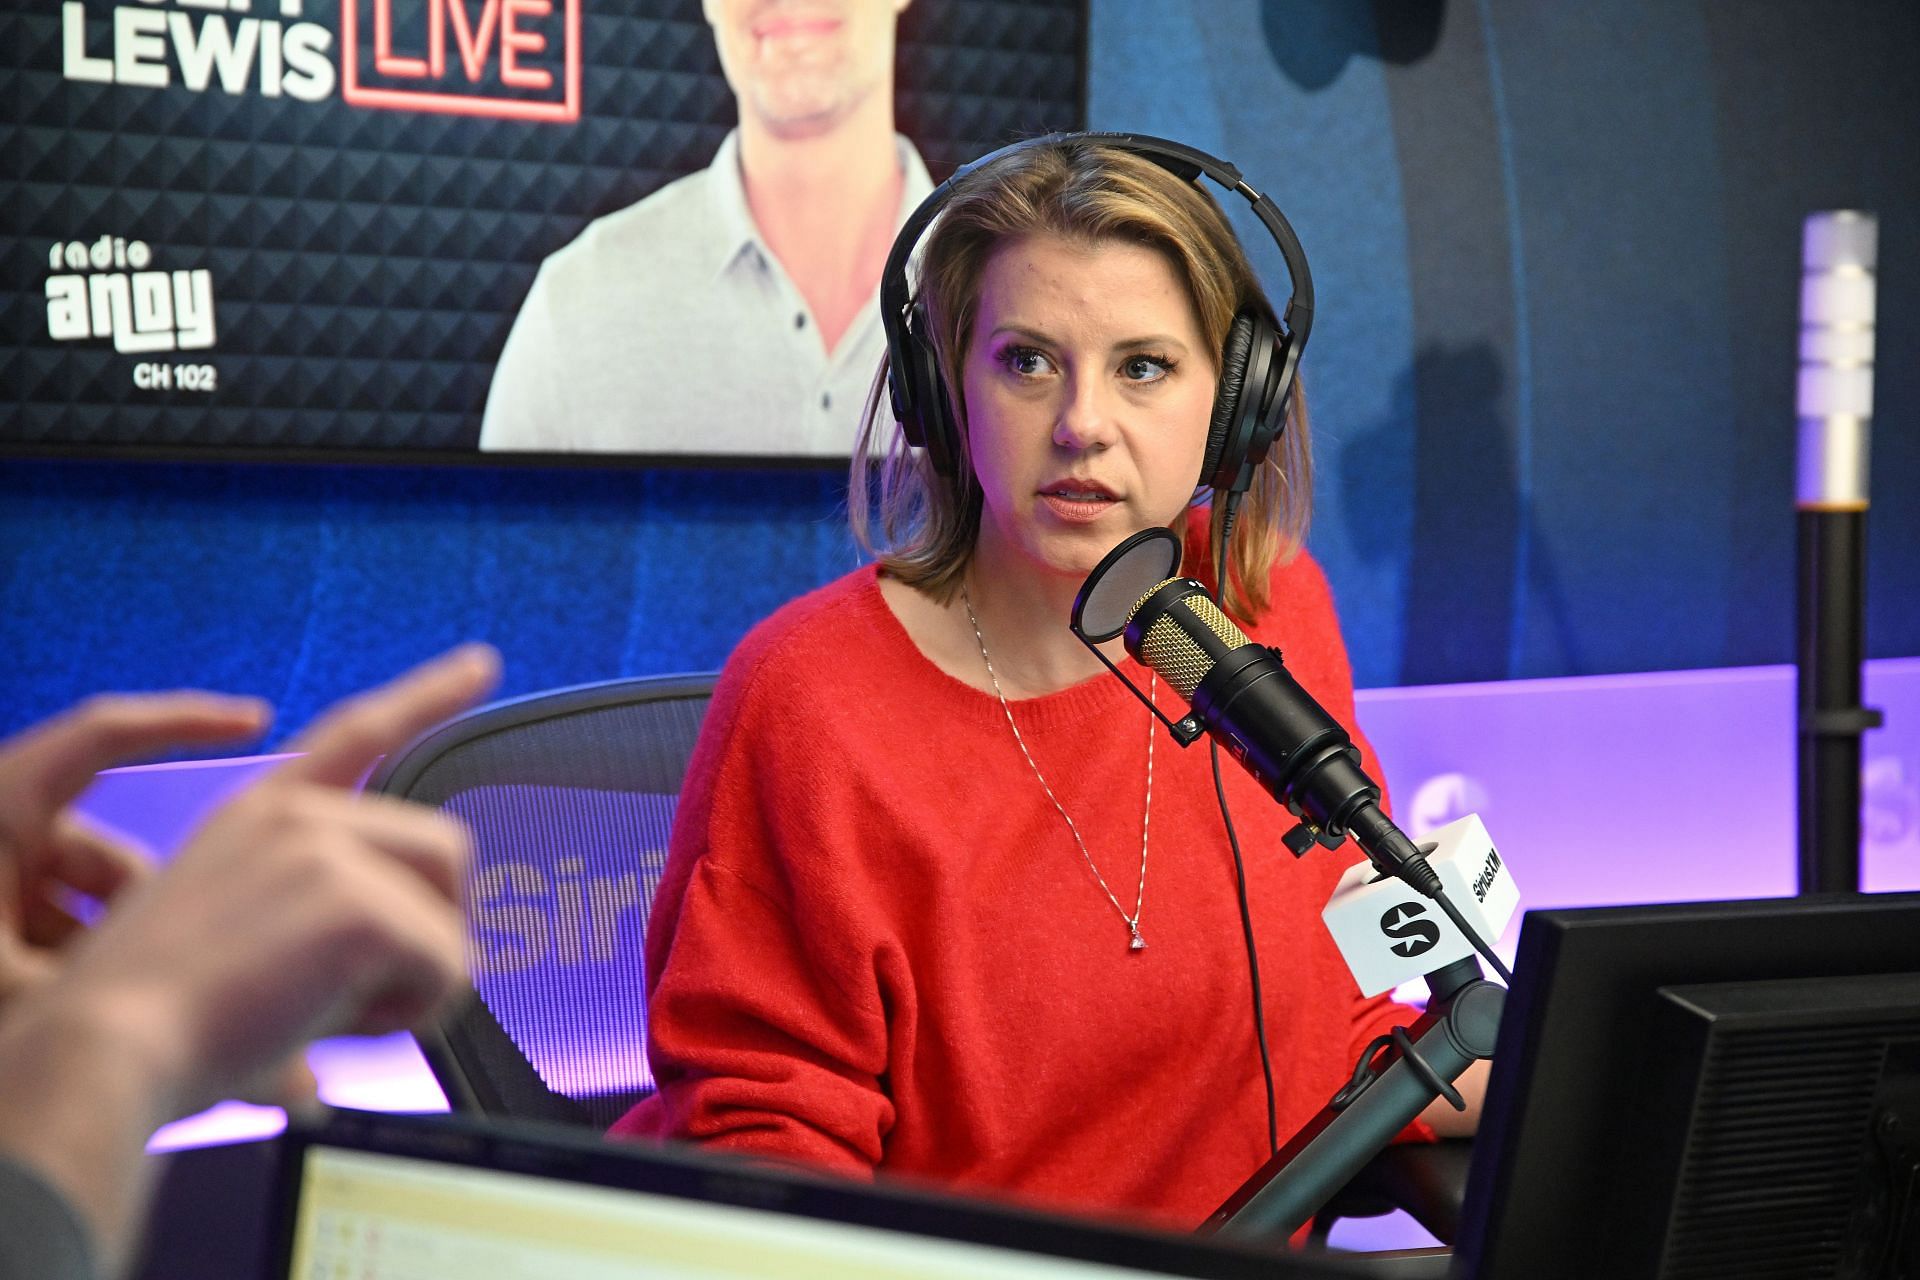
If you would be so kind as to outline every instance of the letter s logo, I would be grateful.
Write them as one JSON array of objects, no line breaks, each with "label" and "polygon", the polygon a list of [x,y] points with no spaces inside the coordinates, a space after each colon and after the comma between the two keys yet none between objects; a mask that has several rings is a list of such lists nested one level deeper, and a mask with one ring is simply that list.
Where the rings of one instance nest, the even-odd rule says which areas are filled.
[{"label": "letter s logo", "polygon": [[1398,904],[1388,909],[1381,918],[1380,929],[1388,938],[1404,939],[1391,944],[1390,949],[1399,956],[1411,958],[1431,950],[1440,941],[1440,930],[1434,922],[1424,918],[1426,909],[1421,903],[1411,901]]}]

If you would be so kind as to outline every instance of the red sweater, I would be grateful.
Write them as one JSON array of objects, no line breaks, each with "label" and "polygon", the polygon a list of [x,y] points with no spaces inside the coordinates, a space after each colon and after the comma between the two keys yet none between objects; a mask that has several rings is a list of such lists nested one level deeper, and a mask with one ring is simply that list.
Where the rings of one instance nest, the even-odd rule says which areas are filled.
[{"label": "red sweater", "polygon": [[[660,1089],[615,1126],[615,1133],[668,1136],[865,1175],[876,1169],[1072,1211],[1142,1216],[1174,1228],[1198,1224],[1266,1158],[1265,1105],[1233,871],[1203,742],[1183,751],[1158,729],[1141,951],[1128,951],[1128,933],[1021,754],[996,698],[948,677],[923,656],[886,606],[869,566],[789,605],[751,632],[725,667],[691,766],[647,936],[651,1062]],[[1247,865],[1283,1140],[1326,1103],[1368,1040],[1412,1013],[1381,998],[1361,999],[1318,916],[1353,848],[1295,860],[1279,843],[1288,816],[1232,763],[1222,763]],[[1105,674],[1059,693],[1013,704],[1026,743],[1116,896],[1131,911],[1138,879],[1149,713]],[[1254,638],[1282,647],[1290,669],[1336,718],[1352,725],[1351,677],[1324,575],[1304,555],[1275,571],[1275,604]],[[1125,668],[1144,690],[1148,673],[1130,661]]]}]

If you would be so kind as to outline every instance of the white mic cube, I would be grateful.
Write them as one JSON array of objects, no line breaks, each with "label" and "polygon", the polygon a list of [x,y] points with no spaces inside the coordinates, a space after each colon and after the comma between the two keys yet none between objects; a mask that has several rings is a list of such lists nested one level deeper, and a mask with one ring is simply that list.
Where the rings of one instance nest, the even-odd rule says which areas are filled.
[{"label": "white mic cube", "polygon": [[[1376,995],[1474,954],[1473,945],[1439,907],[1397,878],[1381,876],[1364,860],[1344,872],[1322,914],[1324,922],[1364,995]],[[1431,832],[1422,849],[1456,909],[1489,946],[1500,937],[1519,905],[1518,888],[1478,815],[1467,815]]]}]

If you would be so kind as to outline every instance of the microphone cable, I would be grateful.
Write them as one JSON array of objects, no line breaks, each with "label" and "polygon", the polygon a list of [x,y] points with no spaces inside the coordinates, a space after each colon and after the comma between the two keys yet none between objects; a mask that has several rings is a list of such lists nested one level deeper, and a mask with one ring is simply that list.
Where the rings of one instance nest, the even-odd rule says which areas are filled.
[{"label": "microphone cable", "polygon": [[[1220,763],[1218,738],[1209,734],[1209,751],[1216,797],[1234,863],[1238,904],[1249,971],[1256,1039],[1266,1096],[1269,1151],[1278,1154],[1277,1103],[1269,1041],[1265,1025],[1262,988],[1244,857],[1231,814]],[[1220,537],[1215,552],[1213,603],[1226,616],[1224,597],[1229,565],[1229,548],[1241,495],[1236,492],[1215,490],[1216,499],[1223,502]],[[1437,881],[1430,896],[1497,974],[1510,985],[1511,973],[1490,944],[1480,938]],[[1371,1059],[1371,1050],[1361,1061]]]},{"label": "microphone cable", "polygon": [[1492,945],[1481,938],[1477,930],[1469,924],[1445,890],[1441,889],[1433,895],[1433,899],[1441,908],[1455,926],[1506,985],[1510,987],[1513,981],[1512,973]]},{"label": "microphone cable", "polygon": [[[1243,855],[1231,814],[1222,776],[1217,738],[1209,734],[1210,757],[1217,800],[1235,867],[1237,896],[1250,975],[1255,1033],[1265,1089],[1270,1154],[1278,1153],[1276,1094],[1269,1043],[1264,1020],[1264,1005]],[[1221,536],[1216,551],[1215,604],[1224,612],[1224,593],[1229,561],[1228,550],[1240,496],[1238,492],[1228,490],[1224,498]]]}]

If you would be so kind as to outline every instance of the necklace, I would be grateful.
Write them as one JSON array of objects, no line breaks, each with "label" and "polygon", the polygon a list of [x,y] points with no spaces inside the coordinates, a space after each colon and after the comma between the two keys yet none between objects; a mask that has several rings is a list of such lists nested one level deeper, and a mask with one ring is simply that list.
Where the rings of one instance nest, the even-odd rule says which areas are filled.
[{"label": "necklace", "polygon": [[[1153,779],[1154,725],[1150,717],[1145,802],[1143,814],[1139,881],[1133,913],[1129,915],[1104,880],[1072,818],[1067,813],[1035,762],[1011,713],[1010,706],[999,683],[964,580],[960,586],[963,605],[975,635],[992,687],[1023,756],[1050,801],[1065,823],[1086,863],[1106,897],[1127,926],[1130,934],[1129,951],[1136,952],[1147,947],[1139,927],[1143,908]],[[1150,672],[1149,702],[1157,688],[1157,673]]]}]

